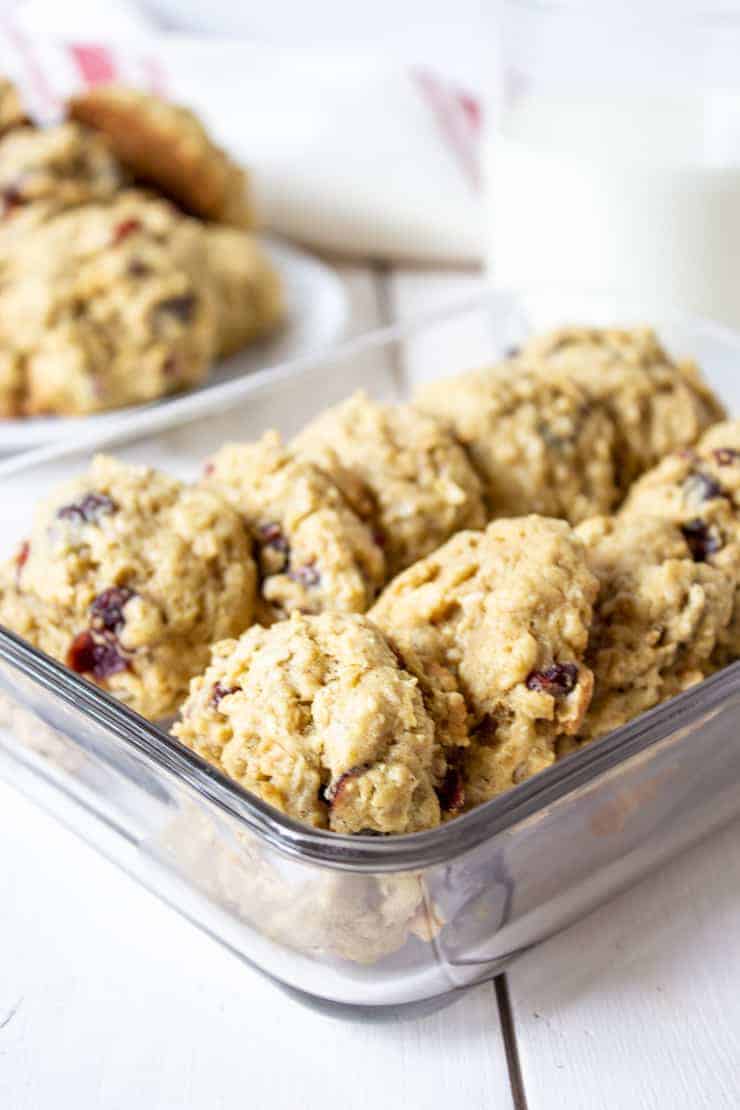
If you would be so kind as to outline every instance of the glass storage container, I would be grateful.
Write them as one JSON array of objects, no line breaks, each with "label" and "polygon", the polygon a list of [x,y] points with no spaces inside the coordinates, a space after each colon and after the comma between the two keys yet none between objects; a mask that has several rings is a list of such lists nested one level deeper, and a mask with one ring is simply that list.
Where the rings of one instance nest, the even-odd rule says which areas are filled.
[{"label": "glass storage container", "polygon": [[[245,792],[166,734],[100,690],[0,627],[0,773],[237,954],[312,1001],[367,1011],[443,1000],[456,990],[492,976],[517,954],[574,920],[740,811],[740,662],[490,802],[435,830],[392,838],[345,837],[304,827]],[[477,348],[481,362],[498,357],[530,331],[558,323],[639,323],[639,311],[615,321],[608,298],[493,295],[350,342],[330,355],[308,359],[139,413],[105,435],[70,447],[49,447],[0,464],[4,555],[15,546],[28,526],[35,502],[55,483],[84,469],[95,450],[106,449],[129,461],[145,461],[189,479],[204,457],[226,438],[252,438],[271,425],[289,435],[320,409],[361,386],[377,397],[399,397],[405,390],[407,339],[415,337],[414,374],[430,377],[462,369],[437,356],[437,329],[459,329]],[[668,316],[656,324],[669,349],[696,357],[731,409],[737,409],[740,338],[713,324]]]}]

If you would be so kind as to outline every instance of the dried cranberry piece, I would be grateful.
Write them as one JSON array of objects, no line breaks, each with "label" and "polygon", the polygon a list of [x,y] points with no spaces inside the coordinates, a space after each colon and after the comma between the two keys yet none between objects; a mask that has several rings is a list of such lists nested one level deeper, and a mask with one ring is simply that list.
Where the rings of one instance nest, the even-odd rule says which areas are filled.
[{"label": "dried cranberry piece", "polygon": [[106,495],[92,492],[85,495],[78,501],[61,507],[56,514],[57,518],[69,520],[75,523],[97,523],[102,516],[110,514],[117,510],[117,504]]},{"label": "dried cranberry piece", "polygon": [[211,695],[209,699],[209,705],[217,709],[221,701],[225,697],[238,691],[238,687],[226,687],[218,681],[212,688]]},{"label": "dried cranberry piece", "polygon": [[162,372],[165,377],[172,378],[180,377],[180,364],[178,359],[174,355],[170,354],[164,361],[162,365]]},{"label": "dried cranberry piece", "polygon": [[128,218],[120,222],[115,228],[113,234],[113,245],[117,245],[133,233],[137,231],[141,228],[141,221],[135,218]]},{"label": "dried cranberry piece", "polygon": [[472,731],[476,741],[483,744],[490,743],[495,737],[497,730],[497,722],[490,714],[486,713]]},{"label": "dried cranberry piece", "polygon": [[308,588],[317,587],[321,580],[321,576],[314,562],[313,561],[296,568],[292,568],[288,573],[288,577],[292,580]]},{"label": "dried cranberry piece", "polygon": [[128,601],[135,596],[135,592],[127,587],[110,587],[97,596],[90,605],[91,624],[94,629],[100,631],[118,632],[125,623],[123,610]]},{"label": "dried cranberry piece", "polygon": [[87,630],[78,634],[71,643],[67,656],[67,665],[76,672],[82,674],[90,674],[95,678],[101,680],[128,669],[130,663],[118,649],[118,644],[114,637],[107,635],[96,637],[91,631]]},{"label": "dried cranberry piece", "polygon": [[698,518],[688,522],[680,527],[695,562],[705,562],[709,556],[717,552],[722,546],[720,538],[713,532],[705,522]]},{"label": "dried cranberry piece", "polygon": [[204,464],[203,469],[203,474],[207,477],[212,475],[215,471],[215,465],[209,461]]},{"label": "dried cranberry piece", "polygon": [[719,466],[731,465],[740,461],[740,450],[732,448],[718,448],[712,452],[715,460]]},{"label": "dried cranberry piece", "polygon": [[465,793],[463,777],[459,768],[451,765],[447,770],[443,781],[436,791],[442,811],[448,813],[458,813],[463,807],[465,800]]},{"label": "dried cranberry piece", "polygon": [[197,301],[197,296],[193,293],[188,293],[164,299],[156,307],[157,313],[173,316],[183,323],[187,323],[191,321],[193,317]]},{"label": "dried cranberry piece", "polygon": [[23,205],[25,199],[18,185],[10,184],[0,191],[0,202],[2,205],[2,218],[4,219],[10,216],[14,210]]},{"label": "dried cranberry piece", "polygon": [[258,532],[261,545],[280,552],[287,555],[290,550],[290,546],[279,524],[275,522],[270,522],[258,526]]},{"label": "dried cranberry piece", "polygon": [[27,561],[30,553],[30,545],[29,541],[23,541],[16,555],[15,561],[18,569],[20,571]]},{"label": "dried cranberry piece", "polygon": [[130,260],[127,266],[127,272],[130,277],[140,278],[148,276],[151,272],[150,267],[140,259],[134,258]]},{"label": "dried cranberry piece", "polygon": [[336,781],[325,788],[323,792],[324,800],[330,805],[335,805],[340,799],[349,782],[358,777],[367,770],[367,766],[363,764],[351,768],[339,776]]},{"label": "dried cranberry piece", "polygon": [[689,475],[683,483],[683,494],[686,499],[701,502],[724,496],[723,490],[717,481],[709,475],[698,471]]},{"label": "dried cranberry piece", "polygon": [[546,693],[553,697],[561,697],[571,693],[578,681],[578,666],[573,663],[555,663],[541,671],[532,671],[526,680],[527,688],[534,691]]},{"label": "dried cranberry piece", "polygon": [[385,548],[387,541],[385,533],[379,528],[377,527],[372,530],[372,537],[374,544],[382,549]]}]

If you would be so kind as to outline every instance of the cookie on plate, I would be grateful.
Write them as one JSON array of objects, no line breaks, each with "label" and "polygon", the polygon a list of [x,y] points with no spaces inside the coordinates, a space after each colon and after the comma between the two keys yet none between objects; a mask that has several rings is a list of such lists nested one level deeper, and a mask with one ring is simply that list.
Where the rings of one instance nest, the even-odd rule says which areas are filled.
[{"label": "cookie on plate", "polygon": [[669,520],[680,528],[695,562],[719,568],[732,578],[737,585],[733,615],[729,627],[721,638],[716,657],[720,666],[740,657],[740,422],[733,421],[713,426],[695,447],[671,454],[634,484],[620,514],[625,516],[654,515]]},{"label": "cookie on plate", "polygon": [[268,629],[254,627],[240,637],[214,646],[211,666],[194,680],[173,733],[187,745],[272,806],[306,824],[343,833],[406,833],[440,824],[440,806],[435,787],[443,780],[445,760],[416,680],[402,665],[378,629],[362,616],[332,612],[308,617],[297,613]]},{"label": "cookie on plate", "polygon": [[155,188],[192,214],[205,219],[247,228],[253,223],[246,172],[230,159],[226,152],[214,143],[198,118],[191,112],[154,95],[131,88],[114,85],[99,85],[73,98],[67,107],[71,118],[101,133],[116,157],[138,180]]},{"label": "cookie on plate", "polygon": [[227,357],[275,330],[284,316],[283,288],[280,277],[266,252],[255,237],[240,230],[216,225],[210,225],[205,228],[205,237],[208,267],[213,281],[218,317],[218,355]]},{"label": "cookie on plate", "polygon": [[384,547],[389,575],[395,574],[433,550],[460,529],[482,527],[486,520],[479,480],[459,443],[437,420],[406,405],[379,404],[361,392],[318,416],[294,440],[291,447],[301,456],[315,462],[331,476],[360,516],[371,524]]},{"label": "cookie on plate", "polygon": [[401,574],[386,588],[369,615],[390,638],[402,657],[408,652],[419,659],[422,667],[436,666],[450,671],[468,706],[471,726],[470,744],[463,756],[464,805],[476,806],[554,762],[557,736],[578,732],[591,697],[592,673],[583,661],[598,583],[587,565],[583,546],[565,522],[535,516],[495,521],[483,532],[460,532],[438,550]]},{"label": "cookie on plate", "polygon": [[506,364],[435,381],[420,388],[415,397],[416,407],[446,422],[467,451],[482,481],[490,517],[504,517],[532,513],[564,518],[573,523],[597,513],[610,511],[618,499],[617,432],[612,418],[602,406],[593,404],[585,389],[555,368],[545,377],[520,366],[514,369]]},{"label": "cookie on plate", "polygon": [[239,515],[210,491],[187,486],[150,468],[126,465],[108,457],[97,456],[87,474],[59,488],[38,511],[31,535],[0,574],[0,621],[39,648],[95,682],[152,720],[172,713],[186,693],[189,679],[206,666],[213,641],[241,633],[253,620],[256,574],[247,537]]},{"label": "cookie on plate", "polygon": [[735,584],[733,576],[710,563],[694,560],[690,541],[677,524],[659,517],[630,514],[609,518],[599,517],[583,523],[575,530],[586,546],[589,564],[601,583],[585,660],[594,672],[594,695],[577,739],[582,742],[601,736],[702,679],[710,668],[710,660],[724,636],[732,613]]},{"label": "cookie on plate", "polygon": [[9,79],[0,77],[0,137],[16,127],[21,127],[29,123],[20,95],[15,85]]},{"label": "cookie on plate", "polygon": [[93,132],[74,123],[68,122],[46,128],[20,127],[0,139],[0,191],[4,205],[3,222],[9,222],[18,208],[35,203],[46,203],[59,209],[89,201],[110,199],[125,183],[124,172],[101,138]]},{"label": "cookie on plate", "polygon": [[85,414],[152,400],[196,384],[207,375],[215,349],[217,328],[215,302],[206,266],[203,229],[198,223],[182,216],[167,203],[133,192],[121,194],[110,204],[85,204],[52,217],[6,254],[0,298],[0,415]]},{"label": "cookie on plate", "polygon": [[569,327],[538,336],[524,345],[509,367],[513,377],[522,367],[537,373],[546,381],[556,370],[586,390],[592,401],[607,406],[619,434],[619,475],[622,494],[626,492],[632,481],[669,452],[693,443],[709,425],[723,418],[724,408],[704,380],[696,364],[688,359],[674,360],[661,345],[654,331],[647,327],[630,329]]},{"label": "cookie on plate", "polygon": [[315,613],[330,609],[348,612],[364,612],[372,603],[385,578],[385,559],[371,532],[350,507],[330,478],[312,463],[296,458],[282,446],[279,436],[273,431],[254,444],[226,444],[206,463],[203,484],[227,500],[245,518],[253,538],[260,576],[259,618],[267,625],[293,612]]}]

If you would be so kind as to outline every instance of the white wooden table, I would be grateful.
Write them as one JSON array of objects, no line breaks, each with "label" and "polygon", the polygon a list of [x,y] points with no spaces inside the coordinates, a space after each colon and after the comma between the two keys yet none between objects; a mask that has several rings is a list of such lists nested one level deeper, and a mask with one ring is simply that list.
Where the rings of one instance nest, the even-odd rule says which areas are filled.
[{"label": "white wooden table", "polygon": [[[456,1004],[425,1019],[372,1025],[344,1023],[306,1011],[13,792],[0,784],[0,1109],[5,1110],[146,1110],[244,1108],[307,1110],[338,1106],[356,1110],[438,1110],[510,1107],[553,1110],[737,1108],[740,1103],[740,826],[729,826],[610,904],[519,960],[506,976],[464,994]],[[472,274],[343,267],[359,330],[461,296],[479,280]],[[450,367],[465,363],[464,335],[450,328]]]}]

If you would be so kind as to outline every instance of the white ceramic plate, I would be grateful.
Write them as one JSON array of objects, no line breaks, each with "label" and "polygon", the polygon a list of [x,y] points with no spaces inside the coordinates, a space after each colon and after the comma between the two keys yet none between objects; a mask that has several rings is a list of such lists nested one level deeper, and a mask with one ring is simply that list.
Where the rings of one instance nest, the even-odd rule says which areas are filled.
[{"label": "white ceramic plate", "polygon": [[[202,392],[211,387],[328,347],[340,339],[346,325],[348,307],[345,289],[338,275],[327,266],[295,247],[267,238],[264,244],[283,280],[287,307],[287,320],[278,334],[214,366],[208,380],[191,392]],[[175,397],[169,397],[147,405],[135,406],[86,417],[65,418],[43,417],[20,420],[0,420],[0,455],[105,429],[122,416],[173,403]]]}]

